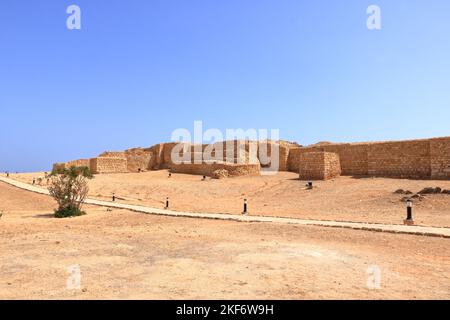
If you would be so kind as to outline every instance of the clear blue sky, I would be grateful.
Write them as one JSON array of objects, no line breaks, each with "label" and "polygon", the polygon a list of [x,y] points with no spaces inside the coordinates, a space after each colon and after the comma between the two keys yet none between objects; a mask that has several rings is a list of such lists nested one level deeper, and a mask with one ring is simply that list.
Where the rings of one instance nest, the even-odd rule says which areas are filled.
[{"label": "clear blue sky", "polygon": [[[0,6],[0,170],[23,171],[48,170],[53,162],[94,156],[105,150],[121,150],[170,140],[172,131],[177,128],[192,129],[194,120],[202,120],[206,128],[279,128],[282,138],[308,144],[320,141],[357,141],[420,138],[450,135],[450,0],[345,0],[340,1],[260,0],[71,0],[44,0],[40,1],[2,0]],[[369,31],[366,26],[366,9],[371,4],[379,5],[382,11],[382,31]],[[80,5],[82,13],[82,30],[66,29],[66,8],[72,4]]]}]

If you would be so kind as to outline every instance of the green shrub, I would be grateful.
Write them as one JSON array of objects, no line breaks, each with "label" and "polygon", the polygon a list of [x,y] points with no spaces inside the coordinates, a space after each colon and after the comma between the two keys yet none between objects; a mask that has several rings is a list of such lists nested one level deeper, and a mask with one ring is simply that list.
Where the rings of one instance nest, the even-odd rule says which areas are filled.
[{"label": "green shrub", "polygon": [[72,177],[81,176],[88,178],[93,178],[93,174],[91,172],[89,167],[85,166],[81,166],[77,167],[76,166],[72,166],[69,168],[59,168],[53,169],[50,175],[50,176],[61,175],[67,175]]},{"label": "green shrub", "polygon": [[55,217],[58,218],[63,218],[79,216],[87,214],[79,208],[75,206],[68,206],[57,210],[55,210]]},{"label": "green shrub", "polygon": [[55,199],[58,204],[58,208],[55,212],[55,217],[60,218],[79,216],[85,214],[81,209],[82,206],[88,194],[89,190],[87,180],[93,177],[88,167],[77,167],[73,166],[68,168],[53,170],[51,182],[48,188],[50,195]]}]

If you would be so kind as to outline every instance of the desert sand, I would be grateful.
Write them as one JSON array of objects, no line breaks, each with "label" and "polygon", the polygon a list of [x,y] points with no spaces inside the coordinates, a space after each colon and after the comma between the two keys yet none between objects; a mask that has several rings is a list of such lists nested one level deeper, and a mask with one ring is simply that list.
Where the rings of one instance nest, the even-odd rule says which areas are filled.
[{"label": "desert sand", "polygon": [[[88,215],[66,219],[56,219],[51,216],[56,205],[50,197],[29,192],[0,183],[0,210],[4,211],[0,223],[1,242],[0,285],[0,299],[113,299],[330,299],[334,298],[379,299],[450,299],[450,239],[410,235],[402,235],[353,230],[263,223],[252,223],[153,216],[122,210],[109,211],[105,208],[85,206]],[[126,201],[140,201],[135,193],[161,195],[169,190],[175,199],[181,199],[190,192],[182,186],[197,186],[191,193],[190,205],[198,210],[220,208],[220,204],[212,205],[193,200],[210,193],[209,202],[216,198],[214,184],[229,184],[224,195],[231,203],[227,208],[233,210],[232,195],[254,191],[253,195],[269,204],[280,196],[280,187],[300,183],[294,179],[273,186],[269,183],[276,178],[262,177],[261,181],[249,186],[245,178],[200,182],[197,176],[174,177],[169,183],[163,172],[135,174],[124,184],[122,175],[100,176],[91,181],[91,192],[105,196],[116,187],[108,186],[109,182],[122,183],[121,188],[135,184],[127,195],[137,197]],[[79,266],[81,273],[81,289],[67,289],[68,268],[72,265]],[[369,289],[367,283],[370,277],[366,270],[375,264],[381,272],[379,289]],[[367,202],[384,204],[383,199],[376,198],[385,182],[380,181],[366,199],[378,199]],[[400,181],[411,187],[419,187],[430,182]],[[158,197],[146,200],[149,204],[162,205]],[[142,181],[157,180],[143,191]],[[304,212],[306,201],[303,206],[289,213]],[[318,190],[326,190],[327,183],[318,184]],[[356,217],[355,209],[345,217]],[[433,204],[448,200],[432,199]],[[388,210],[381,216],[390,217]],[[428,220],[434,223],[431,212]],[[341,185],[349,183],[345,177]],[[283,210],[276,210],[277,215],[281,215]],[[162,185],[157,189],[158,179]],[[274,212],[269,209],[266,214]]]},{"label": "desert sand", "polygon": [[[139,173],[109,174],[96,175],[89,183],[90,189],[89,198],[109,200],[114,192],[120,202],[162,208],[166,197],[170,198],[171,209],[177,211],[224,213],[240,214],[243,209],[243,199],[248,199],[250,214],[256,215],[290,217],[308,219],[397,224],[402,224],[406,216],[406,204],[400,200],[406,195],[394,194],[397,189],[409,190],[415,193],[427,187],[439,187],[450,190],[450,181],[434,180],[419,180],[380,178],[356,178],[343,176],[329,181],[314,181],[314,190],[305,190],[306,181],[299,181],[297,173],[281,172],[274,176],[240,177],[218,180],[208,178],[203,182],[201,176],[182,174],[172,174],[170,179],[166,170]],[[427,226],[450,227],[450,195],[425,195],[422,200],[414,202],[414,219],[416,224]],[[42,177],[45,173],[28,173],[26,174],[11,174],[11,178],[30,183],[36,177]]]}]

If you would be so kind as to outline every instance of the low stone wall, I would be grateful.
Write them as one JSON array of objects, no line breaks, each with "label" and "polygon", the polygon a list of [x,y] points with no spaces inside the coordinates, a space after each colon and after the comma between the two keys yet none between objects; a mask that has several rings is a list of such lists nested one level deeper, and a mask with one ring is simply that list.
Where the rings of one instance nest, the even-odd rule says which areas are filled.
[{"label": "low stone wall", "polygon": [[170,171],[173,173],[181,173],[186,174],[201,175],[210,176],[213,172],[211,164],[207,164],[203,163],[201,164],[187,163],[181,163],[179,164],[172,164],[170,167]]},{"label": "low stone wall", "polygon": [[170,171],[174,173],[179,173],[199,175],[211,176],[213,172],[217,170],[224,169],[228,171],[229,176],[235,176],[260,175],[260,164],[244,164],[222,163],[217,163],[206,162],[199,164],[189,163],[171,164]]},{"label": "low stone wall", "polygon": [[99,157],[117,158],[126,158],[126,152],[124,151],[106,151],[99,155]]},{"label": "low stone wall", "polygon": [[326,180],[334,178],[341,174],[341,167],[339,157],[336,153],[322,152],[305,152],[300,155],[299,178],[302,180]]},{"label": "low stone wall", "polygon": [[90,167],[90,159],[78,159],[80,160],[67,161],[69,162],[61,163],[55,163],[53,166],[53,170],[56,170],[67,169],[73,166],[78,167]]}]

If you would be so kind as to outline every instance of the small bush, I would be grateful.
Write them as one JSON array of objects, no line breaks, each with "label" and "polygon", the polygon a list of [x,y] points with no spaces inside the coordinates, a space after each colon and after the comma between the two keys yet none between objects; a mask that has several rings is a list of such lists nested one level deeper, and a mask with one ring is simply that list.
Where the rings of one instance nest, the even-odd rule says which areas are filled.
[{"label": "small bush", "polygon": [[88,167],[77,167],[73,166],[69,168],[54,170],[51,175],[52,176],[50,184],[48,188],[50,195],[55,199],[58,204],[58,208],[55,212],[55,217],[60,218],[79,216],[85,214],[81,209],[82,206],[88,194],[89,190],[87,180],[92,178],[92,175]]},{"label": "small bush", "polygon": [[86,213],[75,206],[69,206],[55,211],[55,217],[58,218],[63,218],[79,216],[87,214]]},{"label": "small bush", "polygon": [[50,176],[63,175],[72,176],[70,177],[82,176],[90,179],[94,177],[89,168],[90,167],[83,166],[75,167],[77,166],[72,166],[69,168],[56,168],[51,171]]}]

